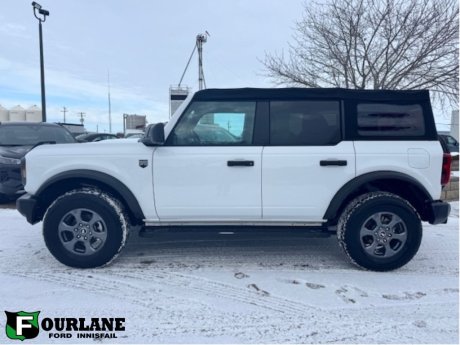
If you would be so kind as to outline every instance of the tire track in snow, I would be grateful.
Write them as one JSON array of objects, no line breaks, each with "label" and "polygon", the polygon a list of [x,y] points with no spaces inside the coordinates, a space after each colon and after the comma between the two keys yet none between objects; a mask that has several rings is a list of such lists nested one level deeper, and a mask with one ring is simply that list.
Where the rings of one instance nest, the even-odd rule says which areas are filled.
[{"label": "tire track in snow", "polygon": [[225,298],[234,301],[251,305],[285,314],[290,314],[296,316],[304,315],[306,311],[317,308],[272,295],[262,295],[252,290],[244,289],[228,284],[190,275],[168,272],[147,272],[133,272],[123,273],[111,272],[111,274],[123,278],[129,277],[141,281],[151,281],[156,278],[162,279],[161,284],[165,284],[177,287],[190,289],[204,294],[208,296],[219,298]]},{"label": "tire track in snow", "polygon": [[[146,308],[150,308],[151,304],[145,296],[145,292],[159,292],[140,288],[132,284],[126,282],[116,281],[95,276],[94,272],[89,272],[84,274],[77,272],[57,272],[53,271],[49,272],[43,271],[39,272],[31,271],[26,272],[20,272],[8,273],[9,275],[19,277],[32,279],[40,281],[58,284],[62,286],[81,289],[92,293],[119,299],[122,295],[124,300],[127,300],[131,303]],[[136,295],[143,296],[142,298],[137,298]]]},{"label": "tire track in snow", "polygon": [[[166,285],[182,289],[192,290],[214,298],[222,298],[283,314],[288,314],[292,316],[302,316],[308,311],[315,308],[272,295],[268,296],[259,294],[255,291],[245,289],[199,277],[177,273],[163,272],[123,272],[107,271],[102,273],[89,271],[84,273],[77,271],[66,272],[46,271],[31,271],[10,273],[14,276],[58,284],[62,286],[76,288],[109,297],[118,298],[122,297],[131,303],[147,308],[151,308],[153,299],[148,297],[152,292],[164,295],[157,287],[143,288],[134,283],[156,283],[162,286]],[[114,277],[126,280],[132,278],[131,283],[119,280],[114,281]]]}]

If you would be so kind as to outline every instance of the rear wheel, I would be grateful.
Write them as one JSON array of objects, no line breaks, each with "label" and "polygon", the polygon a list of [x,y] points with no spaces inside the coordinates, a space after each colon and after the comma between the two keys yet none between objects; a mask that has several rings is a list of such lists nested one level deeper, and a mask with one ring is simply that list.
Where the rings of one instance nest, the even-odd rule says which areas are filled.
[{"label": "rear wheel", "polygon": [[129,229],[128,220],[122,205],[118,200],[106,193],[93,189],[79,189],[67,193],[59,197],[48,209],[44,218],[43,231],[45,242],[52,255],[60,262],[71,267],[88,268],[101,266],[110,263],[119,253],[126,243]]},{"label": "rear wheel", "polygon": [[396,269],[408,263],[418,251],[422,237],[422,228],[421,221],[415,209],[405,200],[394,194],[385,192],[374,192],[359,196],[350,203],[343,212],[338,223],[338,239],[340,245],[353,263],[363,268],[378,271],[384,271]]}]

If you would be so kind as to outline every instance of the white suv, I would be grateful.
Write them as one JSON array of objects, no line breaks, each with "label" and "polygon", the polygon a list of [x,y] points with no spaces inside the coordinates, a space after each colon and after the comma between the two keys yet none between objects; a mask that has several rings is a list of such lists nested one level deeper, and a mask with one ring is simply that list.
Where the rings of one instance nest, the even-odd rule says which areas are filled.
[{"label": "white suv", "polygon": [[197,92],[186,100],[167,124],[158,123],[150,127],[143,139],[67,145],[42,145],[27,154],[23,169],[27,194],[18,200],[17,208],[32,224],[42,220],[46,246],[60,262],[73,267],[97,267],[111,262],[124,247],[131,225],[141,225],[144,232],[158,227],[246,227],[297,227],[337,234],[340,244],[353,263],[368,269],[382,271],[402,267],[417,253],[422,237],[422,220],[437,224],[446,222],[450,211],[450,205],[439,200],[443,183],[447,184],[450,174],[450,154],[444,153],[436,132],[428,91],[390,91],[327,89],[262,89],[245,88],[241,89],[210,89]]}]

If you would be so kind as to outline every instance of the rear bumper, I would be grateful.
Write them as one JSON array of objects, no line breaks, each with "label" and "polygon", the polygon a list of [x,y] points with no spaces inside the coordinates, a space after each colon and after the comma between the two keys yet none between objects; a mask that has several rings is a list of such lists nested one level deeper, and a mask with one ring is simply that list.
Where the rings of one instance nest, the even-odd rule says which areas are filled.
[{"label": "rear bumper", "polygon": [[37,204],[37,200],[31,195],[30,194],[26,194],[17,199],[16,203],[16,207],[19,212],[25,217],[30,224],[34,224],[40,221],[41,220],[38,214]]},{"label": "rear bumper", "polygon": [[428,222],[435,225],[438,224],[443,224],[447,223],[448,217],[450,213],[451,207],[449,203],[439,200],[435,201],[432,201],[428,206]]}]

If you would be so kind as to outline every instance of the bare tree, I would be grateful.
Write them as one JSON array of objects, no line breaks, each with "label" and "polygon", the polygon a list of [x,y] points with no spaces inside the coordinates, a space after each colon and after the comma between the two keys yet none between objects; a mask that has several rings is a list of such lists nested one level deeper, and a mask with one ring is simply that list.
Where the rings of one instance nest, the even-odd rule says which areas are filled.
[{"label": "bare tree", "polygon": [[301,21],[296,23],[294,38],[294,42],[289,45],[289,56],[267,53],[263,62],[267,70],[267,74],[278,84],[314,87],[341,87],[363,89],[427,89],[447,96],[452,101],[457,101],[459,80],[458,41],[459,29],[457,0],[326,0],[319,2],[306,1],[304,15]]}]

